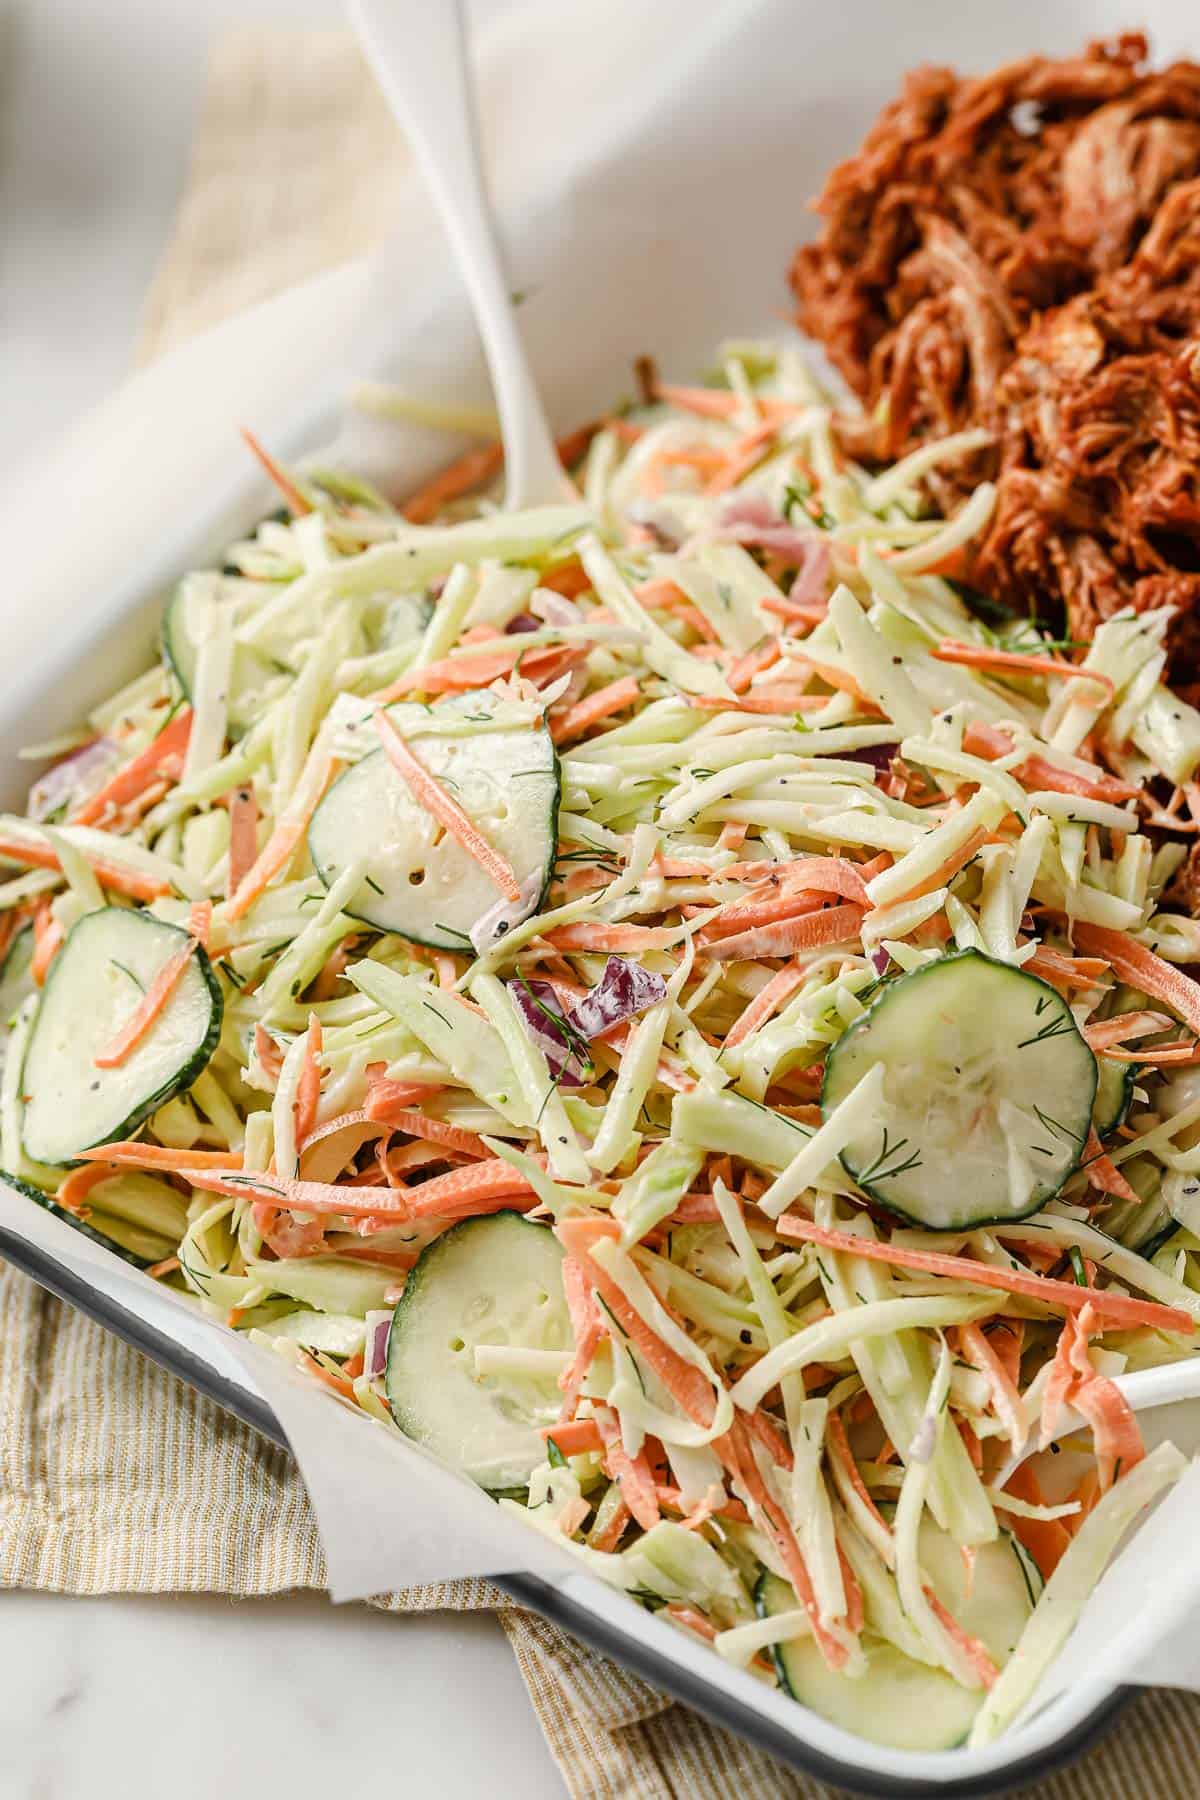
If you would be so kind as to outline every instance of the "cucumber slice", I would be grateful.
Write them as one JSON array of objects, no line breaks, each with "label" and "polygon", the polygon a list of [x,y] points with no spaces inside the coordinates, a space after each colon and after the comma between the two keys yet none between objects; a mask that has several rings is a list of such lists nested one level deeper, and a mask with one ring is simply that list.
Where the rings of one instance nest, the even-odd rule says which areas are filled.
[{"label": "cucumber slice", "polygon": [[[280,665],[248,645],[235,643],[227,703],[227,718],[231,736],[239,737],[260,717],[262,691],[273,681],[277,681],[282,671]],[[160,627],[163,658],[187,700],[193,699],[198,651],[197,640],[190,626],[189,585],[185,580],[176,586],[166,604]]]},{"label": "cucumber slice", "polygon": [[1136,1065],[1117,1063],[1106,1057],[1098,1057],[1097,1062],[1098,1077],[1093,1113],[1093,1125],[1100,1138],[1109,1135],[1126,1120],[1131,1106],[1136,1078]]},{"label": "cucumber slice", "polygon": [[35,989],[32,973],[32,963],[35,946],[33,924],[27,924],[19,930],[12,940],[0,966],[0,1030],[7,1029],[10,1020],[21,1004]]},{"label": "cucumber slice", "polygon": [[[915,1661],[891,1643],[871,1635],[869,1618],[862,1644],[867,1665],[861,1676],[851,1677],[829,1669],[809,1634],[772,1647],[777,1676],[785,1691],[825,1719],[875,1743],[906,1750],[935,1750],[953,1747],[965,1740],[983,1693],[960,1686],[945,1670]],[[1006,1662],[1031,1611],[1041,1584],[1036,1570],[1008,1532],[978,1549],[971,1598],[965,1597],[963,1562],[954,1541],[927,1516],[920,1527],[920,1560],[935,1592],[968,1632],[980,1639],[999,1668]],[[765,1617],[794,1609],[797,1601],[790,1585],[767,1572],[754,1591],[758,1612]]]},{"label": "cucumber slice", "polygon": [[96,1221],[102,1216],[93,1214],[89,1223],[60,1206],[52,1196],[19,1177],[0,1169],[0,1181],[20,1193],[94,1242],[118,1256],[136,1268],[147,1269],[170,1253],[172,1246],[126,1221],[103,1216],[103,1229],[99,1229]]},{"label": "cucumber slice", "polygon": [[222,1016],[222,993],[204,951],[198,946],[159,1016],[119,1068],[99,1069],[92,1059],[115,1035],[166,962],[187,939],[187,933],[148,914],[123,907],[107,907],[87,914],[74,926],[52,964],[32,1027],[21,1079],[23,1101],[22,1142],[27,1155],[45,1164],[68,1164],[83,1149],[130,1135],[151,1113],[175,1093],[191,1086],[208,1062],[219,1038]]},{"label": "cucumber slice", "polygon": [[[327,888],[350,863],[365,858],[366,876],[352,915],[375,927],[439,949],[471,951],[471,932],[484,915],[494,912],[501,898],[489,876],[420,804],[381,747],[351,766],[334,782],[314,814],[307,837],[314,868]],[[560,783],[558,761],[549,732],[543,726],[463,732],[463,717],[474,703],[481,715],[496,704],[494,694],[469,695],[441,709],[451,730],[440,736],[426,708],[399,704],[388,711],[403,734],[413,733],[415,754],[513,869],[523,902],[505,913],[506,930],[536,912],[554,867]]]},{"label": "cucumber slice", "polygon": [[1019,969],[970,950],[937,959],[886,985],[868,1011],[839,1038],[828,1055],[822,1092],[822,1111],[827,1118],[870,1070],[881,1063],[886,1072],[878,1115],[858,1131],[840,1155],[844,1168],[865,1192],[889,1210],[930,1230],[959,1230],[1026,1217],[1050,1199],[1079,1165],[1090,1126],[1097,1079],[1096,1061],[1064,1000],[1051,986]]},{"label": "cucumber slice", "polygon": [[546,1446],[537,1429],[556,1420],[561,1400],[554,1373],[478,1375],[474,1350],[483,1345],[569,1352],[573,1342],[562,1282],[562,1251],[552,1231],[505,1211],[457,1224],[426,1249],[409,1277],[391,1323],[385,1383],[392,1414],[402,1431],[491,1492],[526,1488],[533,1469],[546,1460]]}]

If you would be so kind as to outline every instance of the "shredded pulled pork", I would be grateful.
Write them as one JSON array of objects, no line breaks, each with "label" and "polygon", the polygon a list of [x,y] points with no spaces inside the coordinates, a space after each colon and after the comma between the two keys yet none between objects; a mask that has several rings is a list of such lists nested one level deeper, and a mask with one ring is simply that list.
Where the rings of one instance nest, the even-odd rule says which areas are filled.
[{"label": "shredded pulled pork", "polygon": [[970,578],[1000,600],[1062,607],[1074,636],[1084,637],[1122,605],[1179,607],[1171,637],[1172,673],[1186,689],[1200,687],[1200,65],[1184,62],[1151,74],[1145,38],[1133,33],[1063,61],[1032,57],[976,79],[931,66],[912,71],[855,156],[834,170],[816,206],[825,222],[818,240],[799,249],[790,271],[801,327],[820,341],[865,406],[865,416],[841,421],[846,448],[864,460],[886,462],[951,431],[981,423],[995,432],[995,448],[934,473],[929,486],[940,509],[953,508],[984,476],[999,479],[998,506]]}]

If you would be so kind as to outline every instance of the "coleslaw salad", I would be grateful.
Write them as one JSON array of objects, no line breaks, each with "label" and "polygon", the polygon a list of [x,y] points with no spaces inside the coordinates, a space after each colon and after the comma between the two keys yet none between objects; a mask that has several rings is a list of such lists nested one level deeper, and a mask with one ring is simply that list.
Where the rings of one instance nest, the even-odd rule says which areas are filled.
[{"label": "coleslaw salad", "polygon": [[[505,517],[471,486],[476,463],[397,513],[372,492],[333,474],[280,472],[287,512],[170,598],[160,661],[51,752],[26,816],[0,819],[9,1042],[0,1112],[4,1167],[37,1195],[380,1419],[427,1442],[628,1592],[853,1730],[920,1747],[993,1737],[1018,1712],[1132,1517],[1184,1467],[1168,1446],[1146,1456],[1110,1376],[1191,1353],[1196,1311],[1193,1173],[1199,1111],[1195,922],[1159,902],[1184,852],[1200,718],[1161,686],[1163,616],[1115,619],[1081,657],[1023,619],[984,624],[953,585],[963,546],[988,518],[986,487],[950,522],[924,516],[915,463],[870,476],[837,455],[824,399],[793,352],[733,345],[713,386],[665,389],[587,434],[576,505]],[[1000,1491],[997,1469],[1069,1403],[1093,1425],[1094,1450],[1061,1494],[1027,1465]]]}]

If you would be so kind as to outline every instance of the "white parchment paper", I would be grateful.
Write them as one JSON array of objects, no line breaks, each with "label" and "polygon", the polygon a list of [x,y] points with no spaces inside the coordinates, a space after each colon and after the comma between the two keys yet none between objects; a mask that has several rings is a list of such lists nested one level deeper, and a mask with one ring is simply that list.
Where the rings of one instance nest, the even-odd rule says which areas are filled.
[{"label": "white parchment paper", "polygon": [[[645,351],[683,380],[707,364],[718,339],[783,329],[788,256],[810,226],[805,207],[832,163],[852,150],[907,65],[931,59],[981,70],[1036,49],[1064,52],[1129,22],[1121,0],[1010,0],[1006,7],[964,8],[958,0],[845,0],[837,8],[791,0],[553,0],[538,0],[506,17],[478,49],[485,142],[506,230],[512,286],[525,295],[521,316],[556,426],[563,430],[604,409],[628,387],[631,358]],[[314,1503],[337,1599],[443,1578],[524,1569],[560,1580],[566,1556],[424,1456],[93,1245],[22,1197],[0,1186],[0,1223],[34,1242],[154,1328],[175,1335],[217,1372],[268,1400],[283,1424]],[[264,332],[227,330],[138,380],[135,403],[117,401],[43,467],[25,475],[0,515],[12,565],[9,595],[37,595],[36,617],[15,613],[25,688],[62,667],[61,641],[87,649],[100,622],[116,633],[117,605],[81,620],[80,593],[130,595],[132,548],[178,493],[196,491],[180,458],[187,444],[196,481],[206,482],[264,356]],[[321,370],[390,380],[427,401],[486,403],[485,371],[440,231],[419,188],[410,184],[391,241],[368,282],[343,280],[331,309],[291,309],[314,367],[321,349],[313,318],[338,319],[337,341]],[[1200,1687],[1200,1477],[1194,1468],[1110,1569],[1035,1705],[1086,1677]],[[448,459],[458,446],[426,432],[403,431],[348,409],[338,448],[383,482],[401,489]],[[1164,57],[1187,48],[1189,10],[1168,0],[1144,0],[1139,10]],[[170,489],[150,458],[129,478],[139,431],[170,444]],[[0,761],[7,759],[28,692],[0,702]],[[962,1771],[958,1755],[929,1761],[931,1786]],[[258,391],[286,424],[282,377]],[[74,533],[62,534],[57,496],[72,492]],[[1195,1438],[1197,1408],[1174,1408],[1172,1423]],[[181,408],[197,424],[193,442],[176,430]],[[714,1680],[741,1682],[713,1660]]]}]

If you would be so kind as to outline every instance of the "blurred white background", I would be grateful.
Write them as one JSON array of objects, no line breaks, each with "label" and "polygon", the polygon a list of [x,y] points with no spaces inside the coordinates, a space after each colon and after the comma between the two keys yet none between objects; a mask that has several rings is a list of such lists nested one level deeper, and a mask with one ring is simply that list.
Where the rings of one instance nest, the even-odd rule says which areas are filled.
[{"label": "blurred white background", "polygon": [[[240,23],[338,27],[344,21],[340,0],[0,0],[0,462],[19,456],[110,391],[130,368],[143,299],[169,231],[183,187],[211,41],[224,27]],[[469,0],[475,18],[498,10],[505,0]]]}]

